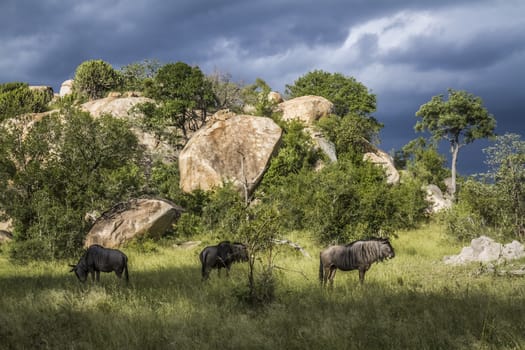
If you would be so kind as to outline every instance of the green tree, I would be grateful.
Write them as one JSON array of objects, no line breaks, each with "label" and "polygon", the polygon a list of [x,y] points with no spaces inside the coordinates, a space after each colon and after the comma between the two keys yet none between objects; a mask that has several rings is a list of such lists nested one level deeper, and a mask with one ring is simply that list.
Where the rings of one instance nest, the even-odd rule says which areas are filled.
[{"label": "green tree", "polygon": [[254,84],[248,85],[243,88],[241,92],[245,105],[249,105],[255,107],[255,115],[270,117],[273,112],[274,103],[267,98],[271,90],[270,86],[261,78],[257,78]]},{"label": "green tree", "polygon": [[330,141],[334,143],[338,155],[351,154],[360,159],[363,153],[370,152],[376,148],[372,146],[379,142],[378,134],[383,124],[378,123],[374,118],[369,118],[353,114],[349,114],[343,118],[333,115],[320,119],[317,124],[319,128],[323,131]]},{"label": "green tree", "polygon": [[122,67],[119,72],[122,78],[123,82],[122,89],[130,91],[143,91],[150,80],[155,76],[161,65],[157,60],[150,60],[146,59],[145,61],[139,62],[129,64]]},{"label": "green tree", "polygon": [[477,139],[493,136],[496,123],[494,118],[483,105],[482,99],[471,94],[465,91],[457,91],[449,88],[448,93],[448,100],[445,100],[443,95],[434,96],[430,101],[420,107],[420,109],[416,112],[416,116],[422,118],[415,125],[415,131],[429,131],[432,135],[433,139],[437,141],[444,139],[450,143],[450,151],[452,156],[451,167],[451,175],[452,179],[451,190],[453,196],[456,190],[456,166],[459,149],[467,144],[471,143]]},{"label": "green tree", "polygon": [[85,214],[94,210],[103,211],[115,203],[137,195],[142,187],[141,171],[137,165],[140,155],[137,139],[124,121],[106,115],[95,120],[87,113],[74,108],[70,108],[46,117],[32,124],[30,128],[24,127],[32,120],[28,119],[20,123],[2,127],[0,142],[0,164],[5,165],[0,172],[0,209],[13,219],[17,248],[12,251],[15,257],[24,256],[24,252],[39,255],[32,258],[58,258],[74,255],[80,248],[88,225],[83,219]]},{"label": "green tree", "polygon": [[229,109],[235,112],[240,112],[242,108],[243,102],[242,90],[241,85],[231,81],[231,75],[228,73],[224,73],[216,70],[212,74],[207,76],[206,79],[210,82],[214,97],[215,97],[215,104],[217,109]]},{"label": "green tree", "polygon": [[206,121],[209,108],[213,107],[215,103],[212,87],[210,83],[203,74],[199,67],[194,67],[182,62],[169,63],[161,67],[153,79],[146,87],[146,94],[157,101],[158,105],[150,105],[149,108],[143,111],[147,119],[150,119],[157,128],[165,128],[169,126],[176,126],[181,130],[185,139],[188,138],[188,130],[196,130],[202,126]]},{"label": "green tree", "polygon": [[31,90],[27,83],[17,82],[11,82],[9,83],[0,84],[0,122],[9,118],[13,118],[26,113],[38,113],[46,111],[49,103],[52,99],[53,95],[40,90]]},{"label": "green tree", "polygon": [[401,151],[401,157],[406,161],[406,170],[408,170],[413,178],[419,179],[424,184],[434,184],[441,187],[442,190],[445,190],[445,185],[443,181],[450,173],[445,167],[446,158],[438,152],[436,143],[428,143],[425,138],[420,137],[413,140],[403,147]]},{"label": "green tree", "polygon": [[85,95],[91,100],[104,97],[106,93],[112,89],[118,88],[121,84],[121,77],[115,69],[108,63],[102,60],[91,60],[81,63],[76,70],[74,80],[74,90],[79,93]]},{"label": "green tree", "polygon": [[286,85],[286,94],[293,98],[308,95],[315,95],[324,97],[329,100],[334,104],[334,113],[341,117],[351,114],[367,117],[376,110],[376,96],[368,91],[368,89],[354,78],[345,76],[339,73],[331,73],[320,70],[314,70],[297,79],[293,85]]},{"label": "green tree", "polygon": [[501,136],[497,136],[494,146],[487,147],[484,151],[487,155],[486,163],[491,167],[488,175],[498,188],[500,195],[504,195],[505,199],[504,201],[506,210],[514,214],[513,223],[517,235],[525,235],[525,141],[521,140],[521,135],[507,133]]}]

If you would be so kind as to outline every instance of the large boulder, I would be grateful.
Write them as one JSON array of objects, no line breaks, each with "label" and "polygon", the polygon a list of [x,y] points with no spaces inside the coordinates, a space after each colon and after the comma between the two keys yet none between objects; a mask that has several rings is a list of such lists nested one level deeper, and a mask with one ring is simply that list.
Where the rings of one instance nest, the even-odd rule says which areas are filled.
[{"label": "large boulder", "polygon": [[387,182],[391,184],[398,184],[400,180],[400,177],[399,173],[395,167],[392,157],[385,152],[379,149],[375,149],[374,152],[368,152],[364,154],[363,159],[377,165],[382,167],[385,171],[387,178]]},{"label": "large boulder", "polygon": [[8,217],[7,216],[3,211],[0,211],[0,230],[12,232],[13,228],[12,219]]},{"label": "large boulder", "polygon": [[525,250],[523,245],[517,241],[506,244],[497,243],[492,239],[486,236],[480,236],[480,237],[472,240],[470,247],[463,247],[459,255],[446,256],[443,260],[445,264],[451,264],[453,265],[464,264],[472,262],[489,262],[496,261],[500,262],[518,259],[525,257]]},{"label": "large boulder", "polygon": [[[93,116],[98,117],[104,114],[110,114],[117,118],[134,121],[142,116],[134,112],[134,107],[145,102],[154,102],[151,99],[139,96],[133,92],[123,94],[114,94],[108,97],[87,102],[82,104],[82,108]],[[177,151],[175,147],[164,141],[159,139],[152,133],[141,130],[139,127],[132,126],[131,129],[137,137],[139,142],[145,149],[148,155],[167,163],[171,162],[176,159]]]},{"label": "large boulder", "polygon": [[222,185],[225,182],[231,182],[238,189],[240,193],[244,193],[245,185],[250,195],[262,177],[272,156],[280,144],[282,129],[270,118],[242,115],[237,115],[228,111],[220,111],[213,115],[209,122],[193,135],[179,155],[180,188],[187,193],[197,189],[209,190]]},{"label": "large boulder", "polygon": [[282,112],[282,119],[286,121],[297,120],[301,121],[307,126],[312,126],[314,122],[323,117],[330,115],[333,110],[333,103],[321,96],[303,96],[291,99],[281,103],[278,105],[276,110]]},{"label": "large boulder", "polygon": [[0,230],[0,245],[4,244],[5,243],[10,242],[13,238],[12,234],[9,232],[4,230]]},{"label": "large boulder", "polygon": [[97,219],[87,235],[84,244],[85,248],[93,244],[99,244],[105,247],[112,248],[120,246],[136,237],[147,235],[153,237],[161,237],[175,223],[183,209],[170,201],[159,199],[134,199],[124,203],[119,203],[109,210],[105,212]]},{"label": "large boulder", "polygon": [[323,97],[309,95],[307,96],[303,96],[279,103],[276,108],[276,111],[282,113],[282,119],[286,121],[296,120],[301,122],[306,126],[305,131],[309,134],[317,148],[324,152],[331,161],[337,161],[337,156],[335,150],[335,145],[324,136],[321,131],[317,130],[314,126],[316,121],[331,114],[333,110],[333,103]]},{"label": "large boulder", "polygon": [[444,196],[441,190],[438,186],[431,184],[424,186],[426,194],[426,200],[430,205],[427,211],[432,214],[440,212],[440,211],[448,209],[452,207],[452,201],[449,197]]},{"label": "large boulder", "polygon": [[90,113],[92,116],[97,117],[103,114],[109,113],[118,118],[126,119],[130,119],[130,115],[129,113],[132,108],[138,104],[149,102],[154,102],[151,99],[143,97],[117,97],[113,96],[100,99],[93,100],[82,104],[82,108]]},{"label": "large boulder", "polygon": [[73,79],[69,79],[69,80],[64,81],[61,85],[59,92],[59,96],[62,97],[66,96],[72,93],[73,91],[73,85],[74,81]]}]

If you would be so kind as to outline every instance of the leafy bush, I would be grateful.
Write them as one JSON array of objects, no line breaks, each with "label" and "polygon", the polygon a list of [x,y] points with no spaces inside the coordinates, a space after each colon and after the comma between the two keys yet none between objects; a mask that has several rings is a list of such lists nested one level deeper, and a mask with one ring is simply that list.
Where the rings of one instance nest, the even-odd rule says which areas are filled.
[{"label": "leafy bush", "polygon": [[0,84],[0,122],[6,119],[15,117],[27,113],[38,113],[47,111],[49,102],[53,99],[53,95],[41,90],[33,90],[29,88],[28,84],[19,82],[12,82],[10,83]]},{"label": "leafy bush", "polygon": [[[62,116],[55,114],[47,116],[36,122],[25,133],[23,124],[1,130],[3,136],[0,140],[0,163],[8,165],[9,171],[3,172],[0,181],[0,209],[13,219],[15,228],[14,232],[17,242],[28,241],[39,241],[46,249],[45,255],[57,258],[75,255],[80,247],[88,225],[83,219],[86,212],[97,210],[102,211],[116,202],[135,197],[143,186],[142,172],[137,164],[141,154],[136,137],[130,130],[126,122],[106,115],[95,120],[88,114],[72,107],[62,111]],[[31,242],[27,247],[23,245],[13,253],[20,255],[16,251],[33,252]]]},{"label": "leafy bush", "polygon": [[126,91],[144,91],[148,83],[155,75],[161,66],[161,64],[156,60],[145,60],[141,62],[132,63],[124,66],[120,69],[119,73],[122,78],[122,89]]},{"label": "leafy bush", "polygon": [[297,79],[292,85],[286,85],[286,93],[292,97],[298,97],[308,95],[315,95],[324,97],[334,104],[334,113],[341,117],[351,114],[352,115],[366,116],[372,113],[376,110],[376,96],[368,91],[367,87],[352,77],[348,77],[338,73],[331,73],[320,70],[314,70]]},{"label": "leafy bush", "polygon": [[523,239],[525,220],[525,142],[521,140],[519,135],[513,134],[505,134],[496,138],[495,145],[488,147],[484,151],[487,155],[487,164],[491,167],[488,173],[482,175],[479,179],[469,178],[463,183],[458,194],[458,204],[454,206],[445,218],[449,233],[461,240],[469,239],[485,234],[501,240],[516,239]]},{"label": "leafy bush", "polygon": [[11,242],[9,250],[9,254],[12,261],[24,264],[34,260],[49,260],[54,257],[46,242],[40,239],[28,239],[30,240]]},{"label": "leafy bush", "polygon": [[90,99],[96,99],[104,97],[108,91],[118,88],[121,84],[121,76],[113,68],[110,64],[102,60],[91,60],[81,63],[76,69],[73,86],[74,90],[79,93],[85,95]]}]

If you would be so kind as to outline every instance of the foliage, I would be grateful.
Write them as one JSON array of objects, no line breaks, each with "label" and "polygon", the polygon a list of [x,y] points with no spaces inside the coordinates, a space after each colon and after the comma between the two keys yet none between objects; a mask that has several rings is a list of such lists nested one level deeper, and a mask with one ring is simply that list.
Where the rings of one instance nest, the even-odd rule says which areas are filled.
[{"label": "foliage", "polygon": [[228,73],[224,73],[216,70],[210,75],[205,78],[210,82],[212,91],[215,98],[215,105],[218,110],[223,109],[229,109],[235,112],[241,112],[243,103],[242,89],[240,85],[231,81],[231,75]]},{"label": "foliage", "polygon": [[205,77],[199,67],[194,67],[182,62],[169,63],[159,68],[154,77],[146,86],[146,95],[156,100],[158,104],[150,104],[142,111],[145,115],[147,123],[151,126],[155,127],[160,130],[173,126],[179,128],[182,132],[184,138],[188,139],[188,131],[194,131],[201,127],[207,120],[207,113],[208,109],[214,106],[215,100],[211,84]]},{"label": "foliage", "polygon": [[482,99],[464,91],[457,91],[449,88],[448,93],[448,99],[446,102],[443,95],[434,96],[430,101],[420,107],[415,116],[422,118],[415,125],[415,131],[423,131],[427,130],[431,133],[434,140],[438,141],[444,139],[448,141],[451,147],[452,161],[451,176],[452,174],[452,194],[455,194],[456,170],[456,166],[457,156],[460,148],[478,139],[493,136],[496,122],[483,105]]},{"label": "foliage", "polygon": [[[247,245],[249,256],[248,285],[248,289],[245,295],[239,295],[241,299],[247,302],[251,305],[258,306],[267,304],[273,301],[275,297],[275,286],[273,272],[273,256],[272,251],[274,244],[274,240],[281,235],[280,213],[276,206],[266,203],[261,203],[248,207],[245,214],[246,220],[241,220],[236,231],[236,236],[240,238],[240,241]],[[257,273],[256,268],[256,261],[261,261],[262,268]],[[263,257],[266,261],[262,261]]]},{"label": "foliage", "polygon": [[[47,116],[36,122],[25,132],[24,127],[30,120],[3,127],[0,143],[0,163],[7,165],[0,181],[0,209],[13,219],[15,228],[14,232],[17,242],[36,240],[44,244],[46,253],[55,258],[74,255],[80,247],[88,225],[83,219],[85,213],[95,210],[102,211],[116,202],[137,195],[142,186],[141,171],[137,165],[140,155],[137,140],[125,122],[106,115],[94,120],[89,114],[71,107],[63,110],[58,114]],[[22,242],[17,251],[23,255],[24,246]],[[28,242],[28,249],[32,247]]]},{"label": "foliage", "polygon": [[120,68],[119,73],[122,79],[122,89],[126,91],[144,91],[146,86],[156,74],[159,69],[162,65],[156,60],[152,60],[146,59],[141,62],[137,62],[126,65]]},{"label": "foliage", "polygon": [[28,84],[19,82],[12,82],[8,83],[0,84],[0,122],[9,118],[13,118],[26,113],[38,113],[46,111],[49,103],[53,98],[52,94],[47,93],[44,91],[36,89],[33,90],[29,88]]},{"label": "foliage", "polygon": [[297,121],[279,123],[283,130],[283,134],[281,143],[278,154],[272,158],[270,165],[265,173],[262,185],[264,192],[264,187],[268,184],[277,185],[285,178],[291,174],[297,174],[303,169],[311,170],[320,156],[314,148],[311,138],[305,133],[303,124]]},{"label": "foliage", "polygon": [[[397,187],[386,184],[384,170],[367,162],[354,163],[351,159],[341,158],[337,163],[329,164],[318,172],[304,171],[281,178],[276,184],[264,184],[263,200],[274,203],[279,209],[282,225],[288,230],[309,228],[321,242],[347,242],[351,240],[372,236],[389,236],[398,229],[416,226],[423,217],[426,205],[420,183],[412,182],[403,183]],[[269,181],[265,178],[263,182]]]},{"label": "foliage", "polygon": [[246,219],[245,206],[239,193],[236,191],[231,183],[227,183],[223,186],[211,191],[207,201],[202,205],[202,219],[204,224],[207,229],[215,232],[224,237],[230,237],[236,233],[241,222]]},{"label": "foliage", "polygon": [[449,176],[449,172],[445,167],[446,159],[438,152],[436,143],[428,143],[424,138],[420,137],[411,141],[403,147],[399,156],[403,158],[407,170],[412,178],[416,178],[424,184],[435,184],[445,191],[444,179]]},{"label": "foliage", "polygon": [[461,189],[458,193],[458,201],[451,209],[444,214],[444,221],[446,225],[447,232],[452,236],[461,241],[466,242],[481,235],[486,235],[498,240],[503,240],[511,236],[511,232],[504,229],[508,227],[510,217],[508,212],[502,208],[502,197],[498,190],[494,185],[477,181],[473,178],[469,178],[462,184]]},{"label": "foliage", "polygon": [[494,146],[487,147],[484,151],[487,155],[486,163],[490,166],[489,172],[481,175],[480,179],[469,178],[462,186],[458,196],[458,204],[449,213],[445,220],[449,233],[462,240],[471,239],[483,234],[500,239],[524,239],[525,211],[525,142],[521,140],[519,135],[513,134],[506,134],[497,137]]},{"label": "foliage", "polygon": [[241,94],[245,105],[253,106],[255,109],[255,115],[262,116],[270,117],[272,115],[274,107],[274,102],[270,101],[268,97],[271,90],[270,86],[263,80],[261,78],[257,78],[254,84],[246,86],[241,90]]},{"label": "foliage", "polygon": [[115,69],[108,63],[102,60],[89,60],[80,64],[76,69],[73,86],[73,89],[81,95],[85,95],[92,100],[104,97],[107,92],[122,85],[121,77]]},{"label": "foliage", "polygon": [[368,116],[376,110],[376,96],[368,91],[368,89],[354,78],[345,76],[339,73],[331,73],[320,70],[314,70],[297,79],[293,85],[286,85],[286,94],[293,98],[308,95],[313,95],[325,97],[334,104],[334,113],[341,117],[348,115],[355,115],[363,117]]},{"label": "foliage", "polygon": [[357,155],[361,157],[363,153],[369,152],[375,147],[371,146],[378,143],[378,134],[383,125],[372,118],[355,114],[351,114],[342,118],[335,115],[319,119],[318,125],[331,142],[335,143],[337,155],[352,154]]}]

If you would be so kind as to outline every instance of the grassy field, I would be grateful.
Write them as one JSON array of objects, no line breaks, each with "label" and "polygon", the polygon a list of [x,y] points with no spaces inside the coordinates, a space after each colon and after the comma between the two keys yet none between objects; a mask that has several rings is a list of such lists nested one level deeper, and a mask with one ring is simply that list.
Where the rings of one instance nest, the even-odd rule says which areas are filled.
[{"label": "grassy field", "polygon": [[396,250],[396,257],[388,262],[372,265],[363,286],[359,286],[357,272],[337,272],[333,291],[320,290],[318,279],[318,253],[321,247],[300,233],[291,234],[288,238],[301,244],[313,257],[309,259],[285,247],[279,249],[274,263],[283,269],[276,269],[276,301],[266,307],[254,309],[242,303],[237,296],[247,287],[247,269],[246,265],[234,265],[230,277],[218,278],[215,270],[208,282],[201,282],[198,255],[204,244],[192,250],[160,246],[155,254],[124,249],[130,260],[130,283],[127,287],[112,274],[102,274],[100,285],[80,284],[66,265],[72,262],[42,263],[20,266],[11,264],[4,254],[0,254],[0,349],[331,349],[525,349],[525,278],[477,274],[480,266],[454,267],[445,265],[440,261],[444,255],[458,254],[461,247],[448,241],[439,225],[429,225],[415,231],[403,232],[391,242]]}]

